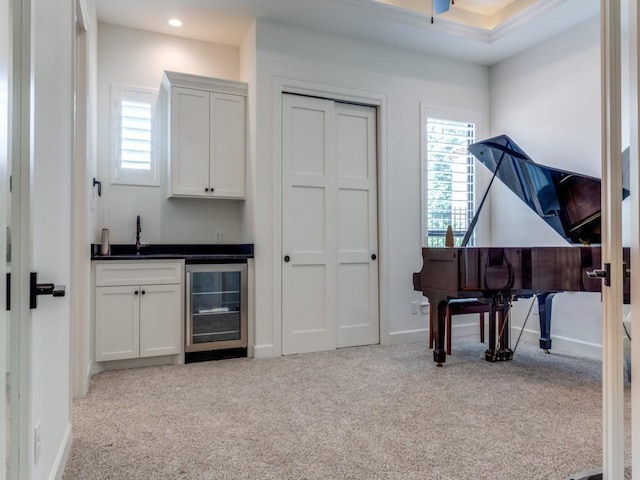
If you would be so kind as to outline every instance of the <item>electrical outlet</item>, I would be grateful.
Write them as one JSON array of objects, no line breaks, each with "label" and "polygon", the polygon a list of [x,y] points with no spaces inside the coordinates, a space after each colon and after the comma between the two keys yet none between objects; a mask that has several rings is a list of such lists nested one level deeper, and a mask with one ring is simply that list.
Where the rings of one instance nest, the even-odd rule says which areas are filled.
[{"label": "electrical outlet", "polygon": [[219,231],[215,231],[214,236],[214,242],[217,243],[222,243],[223,241],[223,239],[222,232],[218,230]]},{"label": "electrical outlet", "polygon": [[35,426],[34,431],[34,465],[38,463],[40,455],[41,447],[41,428],[40,421],[38,421]]},{"label": "electrical outlet", "polygon": [[415,301],[411,303],[411,313],[415,315],[419,314],[418,313],[418,302]]}]

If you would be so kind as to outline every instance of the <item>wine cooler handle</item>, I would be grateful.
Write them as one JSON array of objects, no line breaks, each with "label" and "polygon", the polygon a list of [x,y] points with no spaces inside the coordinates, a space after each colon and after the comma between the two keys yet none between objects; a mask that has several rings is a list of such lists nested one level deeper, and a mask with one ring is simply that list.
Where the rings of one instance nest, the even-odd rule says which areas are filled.
[{"label": "wine cooler handle", "polygon": [[192,343],[192,324],[193,320],[192,313],[192,297],[191,280],[192,272],[186,272],[186,278],[185,291],[186,295],[185,308],[186,338],[186,346],[190,346]]}]

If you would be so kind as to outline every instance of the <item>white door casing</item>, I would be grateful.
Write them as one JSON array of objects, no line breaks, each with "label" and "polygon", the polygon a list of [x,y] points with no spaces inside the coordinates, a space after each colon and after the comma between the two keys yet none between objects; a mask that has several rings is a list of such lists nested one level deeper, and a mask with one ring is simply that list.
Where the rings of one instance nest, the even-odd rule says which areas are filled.
[{"label": "white door casing", "polygon": [[283,95],[282,154],[282,353],[287,354],[334,349],[340,347],[379,343],[377,243],[377,196],[376,113],[374,108],[337,103],[331,100],[292,95]]},{"label": "white door casing", "polygon": [[603,341],[602,362],[603,366],[602,387],[602,399],[603,429],[602,433],[603,455],[603,479],[624,479],[624,405],[622,309],[623,300],[622,219],[621,97],[620,44],[620,0],[603,0],[601,6],[601,63],[602,173],[602,262],[610,264],[611,286],[602,285]]},{"label": "white door casing", "polygon": [[32,105],[30,79],[33,71],[30,54],[32,45],[31,26],[32,4],[26,0],[14,0],[9,9],[11,16],[11,46],[10,87],[9,92],[11,105],[9,114],[10,158],[12,177],[10,224],[11,232],[11,259],[10,365],[11,372],[10,399],[10,453],[8,464],[8,478],[27,478],[30,474],[29,441],[29,430],[30,424],[29,409],[32,393],[29,388],[30,379],[31,317],[28,306],[28,278],[31,260],[30,195],[32,169],[30,159],[32,154],[31,135],[31,113]]},{"label": "white door casing", "polygon": [[[636,193],[640,190],[640,58],[640,9],[637,2],[629,2],[629,27],[630,45],[629,52],[630,90],[630,189],[632,193],[630,200],[631,206],[631,263],[630,267],[631,285],[637,285],[640,280],[640,199]],[[631,471],[634,479],[640,479],[640,420],[640,342],[631,342],[631,446]],[[631,332],[640,332],[640,289],[631,287]]]},{"label": "white door casing", "polygon": [[[6,238],[5,231],[7,224],[9,194],[7,177],[9,140],[11,133],[9,129],[9,73],[11,19],[8,0],[0,0],[0,200],[0,292],[5,292],[5,287],[7,266],[6,257]],[[8,415],[10,411],[10,393],[8,389],[10,382],[6,383],[10,375],[10,341],[9,316],[4,309],[3,302],[0,302],[0,362],[0,390],[2,397],[0,404],[0,479],[4,480],[8,475],[6,464],[7,455],[10,454],[10,443]]]}]

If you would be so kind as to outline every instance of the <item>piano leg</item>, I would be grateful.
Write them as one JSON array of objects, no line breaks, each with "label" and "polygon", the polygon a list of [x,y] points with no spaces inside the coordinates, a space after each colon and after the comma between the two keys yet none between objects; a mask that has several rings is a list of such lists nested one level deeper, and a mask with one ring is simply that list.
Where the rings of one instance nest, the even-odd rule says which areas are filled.
[{"label": "piano leg", "polygon": [[539,342],[540,348],[544,349],[547,353],[551,349],[552,341],[550,337],[550,333],[552,312],[552,301],[556,293],[543,292],[539,294],[537,299],[538,303],[538,307],[540,327],[540,337]]},{"label": "piano leg", "polygon": [[434,310],[437,310],[437,316],[435,317],[435,321],[431,322],[433,329],[433,339],[435,340],[435,344],[433,354],[434,362],[436,362],[437,366],[441,366],[446,361],[445,340],[445,319],[447,303],[447,299],[430,299],[431,309],[430,313],[434,319]]}]

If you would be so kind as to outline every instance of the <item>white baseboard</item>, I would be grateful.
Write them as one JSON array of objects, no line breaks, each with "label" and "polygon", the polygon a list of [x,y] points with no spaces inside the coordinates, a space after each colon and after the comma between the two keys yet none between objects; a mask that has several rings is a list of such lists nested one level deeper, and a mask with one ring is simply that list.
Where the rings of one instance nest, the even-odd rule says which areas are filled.
[{"label": "white baseboard", "polygon": [[[452,339],[454,339],[458,336],[470,336],[475,335],[479,338],[479,323],[477,318],[475,318],[473,323],[456,324],[452,325]],[[485,326],[485,334],[488,338],[488,328],[489,327]]]},{"label": "white baseboard", "polygon": [[552,343],[552,347],[551,352],[556,352],[580,357],[584,357],[596,360],[602,360],[602,345],[559,336],[555,336],[551,335]]},{"label": "white baseboard", "polygon": [[273,344],[268,344],[264,345],[253,345],[253,358],[272,358],[281,355],[275,355],[274,348]]},{"label": "white baseboard", "polygon": [[72,427],[71,423],[68,423],[59,449],[57,454],[49,476],[50,480],[60,480],[62,479],[72,443]]},{"label": "white baseboard", "polygon": [[[560,353],[573,356],[600,360],[602,356],[602,346],[591,342],[587,342],[573,338],[551,335],[552,347],[551,352]],[[479,327],[477,321],[472,323],[466,323],[452,326],[452,339],[454,343],[452,348],[455,349],[455,341],[456,337],[469,336],[477,336],[479,340]],[[520,343],[524,342],[538,346],[540,335],[539,331],[526,329],[525,328],[520,339]],[[512,327],[511,332],[511,348],[514,348],[521,332],[519,328]],[[488,326],[485,326],[485,342],[488,342]]]},{"label": "white baseboard", "polygon": [[391,345],[417,342],[421,341],[427,344],[429,337],[429,328],[422,328],[420,329],[406,330],[402,331],[390,332],[387,336],[386,341],[380,342],[383,344],[387,344]]},{"label": "white baseboard", "polygon": [[[602,359],[602,345],[562,336],[551,335],[552,345],[551,352],[560,353],[573,356],[582,357],[598,360]],[[540,333],[538,331],[525,329],[522,335],[521,342],[525,342],[539,346]],[[520,329],[512,328],[512,347],[515,346],[515,342],[520,334]]]}]

